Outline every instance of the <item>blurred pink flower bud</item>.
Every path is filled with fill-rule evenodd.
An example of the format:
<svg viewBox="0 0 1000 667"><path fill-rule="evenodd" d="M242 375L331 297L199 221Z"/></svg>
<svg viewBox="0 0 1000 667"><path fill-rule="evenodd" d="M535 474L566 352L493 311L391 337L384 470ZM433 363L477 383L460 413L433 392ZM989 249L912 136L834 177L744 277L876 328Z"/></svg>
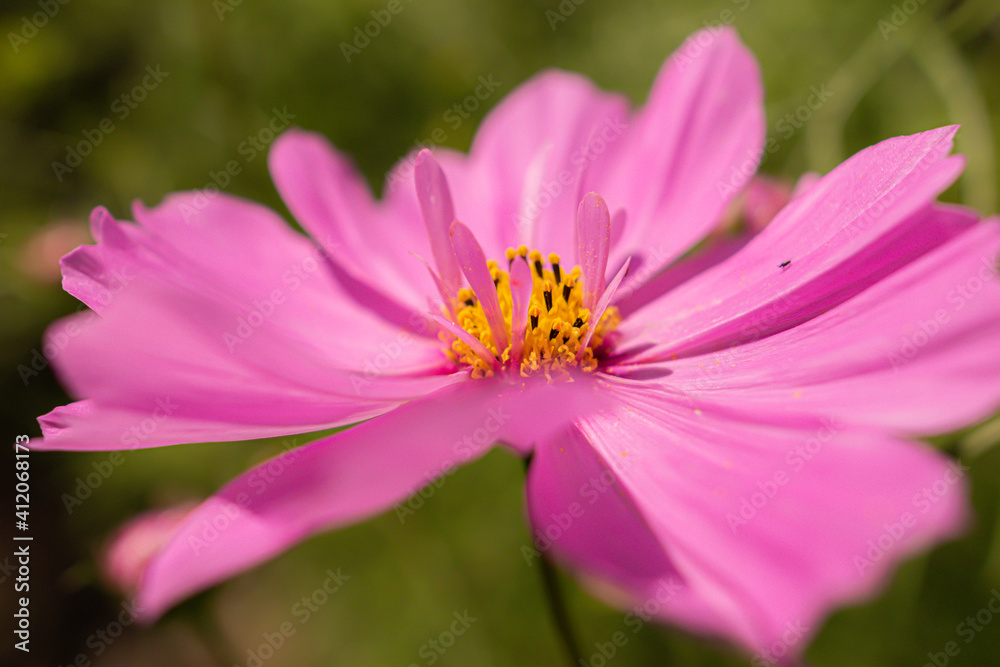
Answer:
<svg viewBox="0 0 1000 667"><path fill-rule="evenodd" d="M181 522L198 503L186 502L180 504L156 509L140 514L119 527L106 543L100 563L104 579L121 592L132 593L137 589L148 561L168 542Z"/></svg>
<svg viewBox="0 0 1000 667"><path fill-rule="evenodd" d="M49 283L57 282L61 279L60 258L81 244L90 243L91 238L86 225L82 222L74 220L61 220L43 226L29 236L20 251L18 259L19 268L28 277L38 282Z"/></svg>

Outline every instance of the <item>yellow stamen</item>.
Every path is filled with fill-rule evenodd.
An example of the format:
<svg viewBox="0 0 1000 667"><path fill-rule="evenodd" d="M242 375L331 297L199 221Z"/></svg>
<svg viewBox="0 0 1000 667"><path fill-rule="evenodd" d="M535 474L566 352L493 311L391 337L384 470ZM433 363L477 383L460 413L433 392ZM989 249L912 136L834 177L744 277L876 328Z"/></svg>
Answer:
<svg viewBox="0 0 1000 667"><path fill-rule="evenodd" d="M543 266L541 253L522 246L516 249L508 249L504 256L511 262L518 256L525 258L533 268L532 290L528 308L528 319L519 370L521 376L542 373L549 378L566 375L570 369L577 368L585 372L593 372L599 364L594 351L599 349L607 336L620 322L620 313L613 305L605 311L586 349L580 355L581 345L591 324L591 314L583 305L583 286L580 268L575 266L568 274L560 269L558 255L549 254L550 270ZM510 364L511 347L499 351L494 344L487 319L480 303L469 289L463 287L454 300L455 321L505 364ZM493 360L483 360L464 343L443 331L441 337L449 346L446 352L454 361L472 367L472 378L493 376ZM507 332L511 336L513 303L509 272L500 270L495 262L489 261L488 266L495 284Z"/></svg>

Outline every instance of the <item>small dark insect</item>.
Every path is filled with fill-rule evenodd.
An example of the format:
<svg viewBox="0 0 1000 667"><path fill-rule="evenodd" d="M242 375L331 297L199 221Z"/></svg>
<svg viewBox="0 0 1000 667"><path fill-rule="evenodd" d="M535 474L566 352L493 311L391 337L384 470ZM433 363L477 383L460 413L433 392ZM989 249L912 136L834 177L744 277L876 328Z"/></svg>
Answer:
<svg viewBox="0 0 1000 667"><path fill-rule="evenodd" d="M779 268L784 268L790 265L791 264L791 260L787 260L779 264Z"/></svg>

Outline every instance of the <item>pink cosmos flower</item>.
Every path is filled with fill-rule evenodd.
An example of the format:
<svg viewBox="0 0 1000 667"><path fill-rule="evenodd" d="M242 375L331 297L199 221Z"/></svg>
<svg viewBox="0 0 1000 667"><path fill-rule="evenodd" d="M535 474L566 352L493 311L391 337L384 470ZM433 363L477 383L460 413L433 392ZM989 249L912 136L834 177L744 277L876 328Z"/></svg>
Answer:
<svg viewBox="0 0 1000 667"><path fill-rule="evenodd" d="M184 597L252 567L311 535L387 511L434 476L477 458L498 442L529 459L526 510L540 547L588 579L612 585L632 606L693 631L727 637L770 658L799 654L832 606L873 593L901 559L959 532L967 516L962 470L915 437L954 429L986 417L1000 405L1000 283L996 275L1000 225L962 207L934 203L964 167L951 152L954 126L889 140L862 151L800 192L758 234L698 244L715 230L761 154L764 138L761 80L755 63L732 31L695 34L664 66L639 110L573 74L547 71L517 89L484 120L468 155L440 149L406 160L390 177L386 197L376 202L349 161L316 135L292 129L277 140L268 162L279 192L310 240L261 206L216 192L175 194L153 209L136 204L131 225L98 208L91 221L97 242L63 258L64 287L101 315L55 323L48 338L67 342L54 362L65 384L80 400L40 418L44 438L35 448L85 450L243 439L313 431L363 422L250 470L194 510L145 570L138 601L153 618Z"/></svg>

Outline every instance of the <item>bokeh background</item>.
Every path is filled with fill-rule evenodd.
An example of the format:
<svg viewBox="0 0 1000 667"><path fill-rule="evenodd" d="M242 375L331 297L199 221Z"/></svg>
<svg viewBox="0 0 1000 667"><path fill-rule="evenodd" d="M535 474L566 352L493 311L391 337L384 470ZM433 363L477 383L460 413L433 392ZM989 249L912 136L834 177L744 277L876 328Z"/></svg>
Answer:
<svg viewBox="0 0 1000 667"><path fill-rule="evenodd" d="M353 157L378 191L389 166L440 129L443 145L465 150L482 115L520 82L547 66L577 70L641 103L660 63L691 31L720 22L732 23L761 61L767 94L768 132L781 146L762 171L791 180L805 170L827 171L848 155L883 138L961 122L957 149L968 156L968 172L945 196L996 214L1000 96L1000 1L689 0L683 3L627 1L558 0L402 0L402 11L348 61L342 46L389 4L384 0L171 0L4 0L0 14L0 402L5 440L39 432L33 418L68 400L48 367L28 375L46 324L81 307L58 288L57 257L88 239L85 217L99 203L124 218L134 197L153 205L171 191L205 187L233 159L242 169L223 189L284 210L267 176L264 154L245 148L278 111L293 115L295 124L324 133ZM122 612L123 597L103 581L95 562L114 528L142 510L203 498L241 470L300 440L195 445L127 452L115 464L109 454L41 453L32 456L32 651L26 662L4 631L0 664L37 664L154 665L256 664L250 655L286 621L296 630L262 665L404 665L561 665L562 655L541 595L538 567L527 566L519 548L531 541L522 516L522 463L499 451L453 475L403 522L393 513L311 541L185 604L149 630L130 626L110 644L96 637ZM949 641L959 639L961 650L950 665L993 665L1000 654L1000 617L965 644L955 626L984 608L1000 585L1000 439L994 422L934 441L969 464L976 523L966 537L905 564L878 599L834 613L806 655L815 665L923 665ZM609 665L742 665L751 659L731 647L650 625L628 639ZM564 579L586 656L623 627L623 616ZM304 622L294 607L337 569L350 579ZM474 92L481 76L500 82L497 90L457 124L446 112ZM466 610L476 620L442 656L426 646ZM63 501L87 475L110 465L114 471L69 513ZM114 127L73 167L66 153L109 119ZM0 561L0 613L8 627L13 595L9 562ZM831 97L803 121L789 122L815 89L825 86ZM151 67L167 74L130 105L121 99L141 83ZM5 493L4 527L11 528Z"/></svg>

